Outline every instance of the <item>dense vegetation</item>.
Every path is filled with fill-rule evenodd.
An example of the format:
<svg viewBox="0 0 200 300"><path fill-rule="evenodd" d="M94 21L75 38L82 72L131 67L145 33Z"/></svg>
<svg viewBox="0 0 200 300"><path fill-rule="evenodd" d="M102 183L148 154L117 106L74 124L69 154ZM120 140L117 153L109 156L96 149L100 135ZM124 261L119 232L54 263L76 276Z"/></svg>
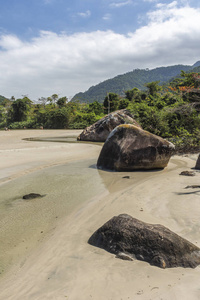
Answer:
<svg viewBox="0 0 200 300"><path fill-rule="evenodd" d="M178 151L200 150L200 73L193 72L189 73L182 71L180 77L175 78L167 85L160 86L158 81L154 81L146 84L146 90L141 90L135 87L125 91L125 98L115 93L108 93L104 100L103 105L96 101L89 104L74 102L68 102L66 97L60 98L55 94L47 98L43 97L39 99L39 103L35 104L26 96L21 99L15 100L13 96L9 101L2 96L0 106L0 128L20 129L25 128L73 129L84 128L94 123L108 113L120 109L129 109L136 119L144 129L170 140L176 145Z"/></svg>
<svg viewBox="0 0 200 300"><path fill-rule="evenodd" d="M111 79L106 80L96 85L89 88L87 92L81 93L83 92L77 94L73 97L72 101L77 101L86 103L90 103L96 101L103 103L104 99L108 92L115 93L123 97L124 97L126 91L131 89L134 87L143 90L146 83L159 80L160 84L167 82L173 78L180 74L181 70L188 72L188 71L193 72L200 72L193 68L200 66L200 60L192 66L184 65L177 65L165 67L156 68L151 70L147 69L136 69L131 72L126 73L122 75L119 75Z"/></svg>
<svg viewBox="0 0 200 300"><path fill-rule="evenodd" d="M104 114L103 106L97 102L92 103L88 105L70 102L67 101L69 100L65 97L60 98L55 94L50 97L46 98L43 97L38 100L38 104L33 103L28 97L24 97L20 99L14 99L14 97L10 100L5 99L0 105L0 128L16 129L31 128L61 129L68 129L84 128L100 119Z"/></svg>

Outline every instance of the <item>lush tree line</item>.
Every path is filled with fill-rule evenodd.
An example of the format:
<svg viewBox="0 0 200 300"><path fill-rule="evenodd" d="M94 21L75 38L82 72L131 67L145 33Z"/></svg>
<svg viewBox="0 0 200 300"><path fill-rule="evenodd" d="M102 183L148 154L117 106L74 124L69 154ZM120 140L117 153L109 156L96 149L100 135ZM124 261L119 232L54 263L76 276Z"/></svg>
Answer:
<svg viewBox="0 0 200 300"><path fill-rule="evenodd" d="M176 78L167 85L160 86L158 81L154 81L146 84L146 90L142 90L135 88L125 91L125 97L122 97L115 93L108 93L104 100L103 104L96 101L89 104L68 101L66 97L59 98L57 93L47 98L43 97L39 98L37 104L32 102L27 96L17 99L13 97L9 100L2 98L0 104L0 128L20 129L25 128L69 129L82 129L92 124L101 118L106 114L113 111L126 108L130 110L134 117L141 125L146 130L163 137L169 139L176 144L177 148L181 149L184 144L185 149L198 148L199 150L200 132L200 73L187 73L182 70L180 78Z"/></svg>
<svg viewBox="0 0 200 300"><path fill-rule="evenodd" d="M53 94L53 95L47 98L43 97L39 98L37 104L33 102L26 96L16 100L13 96L10 100L4 99L0 102L0 128L17 129L29 128L64 129L69 129L84 128L89 125L95 122L99 119L104 116L103 106L96 101L90 104L82 104L74 102L68 102L67 97L63 97L59 98L57 94Z"/></svg>

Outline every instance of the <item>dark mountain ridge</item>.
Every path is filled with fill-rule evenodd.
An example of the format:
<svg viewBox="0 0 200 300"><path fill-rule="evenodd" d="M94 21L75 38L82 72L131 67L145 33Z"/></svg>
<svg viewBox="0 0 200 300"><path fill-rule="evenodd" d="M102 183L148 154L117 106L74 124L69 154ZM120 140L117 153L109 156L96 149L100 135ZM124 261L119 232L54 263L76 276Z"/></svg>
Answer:
<svg viewBox="0 0 200 300"><path fill-rule="evenodd" d="M186 71L184 72L192 71L200 66L200 61L197 61L194 65L190 66L191 65L177 65L165 67L159 67L151 70L147 69L137 69L104 81L96 85L91 87L85 92L81 92L76 94L72 99L72 101L78 101L84 103L91 103L95 101L102 103L108 92L117 94L124 97L124 92L131 89L135 87L141 90L145 90L145 84L154 81L160 81L160 84L164 84L180 74L181 70ZM194 72L200 72L195 70L194 70Z"/></svg>

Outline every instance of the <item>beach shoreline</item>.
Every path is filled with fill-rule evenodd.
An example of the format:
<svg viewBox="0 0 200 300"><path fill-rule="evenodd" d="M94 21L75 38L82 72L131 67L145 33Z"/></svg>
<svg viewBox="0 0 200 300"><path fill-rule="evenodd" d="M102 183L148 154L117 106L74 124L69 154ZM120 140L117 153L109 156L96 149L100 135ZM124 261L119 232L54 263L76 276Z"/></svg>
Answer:
<svg viewBox="0 0 200 300"><path fill-rule="evenodd" d="M50 201L44 205L35 201L29 204L29 210L37 215L38 211L43 212L43 218L53 225L45 227L46 222L40 222L39 233L44 236L32 246L27 237L27 243L31 249L26 253L21 252L21 256L9 267L9 271L0 278L1 299L25 299L29 300L44 299L57 299L84 300L93 299L97 300L152 299L190 299L195 300L200 298L199 282L200 268L192 269L175 268L163 270L140 261L129 262L118 259L113 255L103 250L90 246L87 242L92 233L112 217L121 213L127 213L136 218L149 223L163 225L200 247L199 227L200 195L200 190L186 190L185 186L198 184L200 175L197 170L195 177L180 176L180 171L191 170L194 166L197 155L173 156L170 160L168 167L164 170L143 172L128 172L130 179L122 178L127 172L107 172L96 169L95 163L101 148L91 144L77 144L24 141L23 138L40 137L52 137L72 135L78 135L81 131L47 130L24 130L18 131L0 132L0 169L1 173L0 186L8 202L13 192L18 194L10 213L20 215L21 208L25 204L18 198L22 193L39 186L43 177L42 192L49 194L44 201ZM74 194L71 199L71 209L65 213L66 206L62 192L66 195L71 192L64 183L69 180ZM60 207L56 207L56 199L60 199ZM25 185L19 189L19 182ZM33 212L37 204L38 210ZM51 210L47 211L48 203ZM4 187L9 187L8 193Z"/></svg>

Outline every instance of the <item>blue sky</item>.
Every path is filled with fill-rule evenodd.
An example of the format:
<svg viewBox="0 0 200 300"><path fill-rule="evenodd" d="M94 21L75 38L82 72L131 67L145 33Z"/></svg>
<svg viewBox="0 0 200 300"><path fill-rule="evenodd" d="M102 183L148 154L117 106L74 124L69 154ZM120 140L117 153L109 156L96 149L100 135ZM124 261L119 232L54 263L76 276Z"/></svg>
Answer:
<svg viewBox="0 0 200 300"><path fill-rule="evenodd" d="M0 95L20 97L26 94L33 100L56 93L62 96L72 97L75 93L86 90L91 86L109 78L119 75L137 68L151 68L176 64L192 64L200 59L200 5L199 1L189 0L170 1L154 0L49 0L0 0Z"/></svg>
<svg viewBox="0 0 200 300"><path fill-rule="evenodd" d="M77 0L73 1L61 0L8 0L4 1L2 0L1 9L1 31L3 32L14 33L20 37L29 39L31 37L38 34L40 30L52 31L58 33L64 31L68 34L72 34L78 32L89 32L97 30L105 30L109 29L119 33L125 33L125 34L131 30L135 30L141 22L145 23L145 17L142 21L142 16L153 6L149 1L144 2L138 0L134 1L128 0L123 1L112 0L114 1L106 0Z"/></svg>

